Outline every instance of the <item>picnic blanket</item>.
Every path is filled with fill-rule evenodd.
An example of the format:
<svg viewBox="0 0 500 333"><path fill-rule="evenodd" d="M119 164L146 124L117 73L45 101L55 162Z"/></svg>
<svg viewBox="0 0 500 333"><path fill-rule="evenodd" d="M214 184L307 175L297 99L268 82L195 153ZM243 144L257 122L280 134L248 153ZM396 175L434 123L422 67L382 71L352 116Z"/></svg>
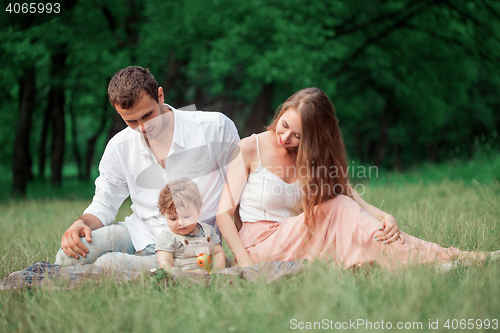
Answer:
<svg viewBox="0 0 500 333"><path fill-rule="evenodd" d="M145 274L153 275L154 273L138 271L120 271L99 266L90 265L67 266L63 267L47 262L36 262L25 269L11 273L6 277L0 281L0 290L4 290L37 287L59 289L70 289L75 288L84 281L93 280L99 280L107 278L114 279L117 283L121 283L138 279ZM305 268L306 262L305 260L282 262L280 261L261 263L247 267L233 267L227 268L216 273L208 274L174 271L167 277L173 281L180 280L188 280L197 284L210 282L214 275L225 275L242 278L250 281L254 281L260 277L265 278L266 282L270 283L281 277L300 272Z"/></svg>

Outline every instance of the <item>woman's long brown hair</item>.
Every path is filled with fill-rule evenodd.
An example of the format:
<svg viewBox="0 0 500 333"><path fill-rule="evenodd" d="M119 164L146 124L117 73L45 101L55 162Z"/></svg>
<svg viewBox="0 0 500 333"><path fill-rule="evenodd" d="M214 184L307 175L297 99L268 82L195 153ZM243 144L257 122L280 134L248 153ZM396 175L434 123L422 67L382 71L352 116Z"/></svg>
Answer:
<svg viewBox="0 0 500 333"><path fill-rule="evenodd" d="M275 132L277 123L282 115L290 108L294 108L298 111L301 118L302 128L300 143L297 150L297 159L296 164L299 182L303 193L302 204L305 216L305 224L309 230L313 229L316 222L314 207L338 195L344 194L350 196L348 180L347 156L342 135L338 123L333 104L324 92L317 88L306 88L297 92L290 97L278 108L272 123L266 128Z"/></svg>

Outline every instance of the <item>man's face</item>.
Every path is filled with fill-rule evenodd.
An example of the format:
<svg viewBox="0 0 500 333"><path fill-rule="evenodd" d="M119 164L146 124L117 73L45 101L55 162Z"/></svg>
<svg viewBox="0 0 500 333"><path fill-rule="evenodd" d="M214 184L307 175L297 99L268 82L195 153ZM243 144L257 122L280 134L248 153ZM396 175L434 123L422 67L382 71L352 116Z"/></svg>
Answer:
<svg viewBox="0 0 500 333"><path fill-rule="evenodd" d="M153 121L154 118L164 113L163 105L164 99L162 88L159 86L158 95L159 102L157 102L144 91L131 109L123 109L115 105L115 108L127 125L131 128L142 132L146 140L155 138L163 129L163 121Z"/></svg>

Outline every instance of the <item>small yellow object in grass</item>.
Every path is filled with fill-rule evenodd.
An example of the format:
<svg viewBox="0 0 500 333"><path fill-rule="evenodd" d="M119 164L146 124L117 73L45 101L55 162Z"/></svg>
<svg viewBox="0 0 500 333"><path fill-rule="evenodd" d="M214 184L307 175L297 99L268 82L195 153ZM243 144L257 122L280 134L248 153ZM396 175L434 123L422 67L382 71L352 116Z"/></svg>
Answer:
<svg viewBox="0 0 500 333"><path fill-rule="evenodd" d="M199 266L206 269L207 273L211 273L210 272L212 261L210 254L202 253L197 256L197 261Z"/></svg>

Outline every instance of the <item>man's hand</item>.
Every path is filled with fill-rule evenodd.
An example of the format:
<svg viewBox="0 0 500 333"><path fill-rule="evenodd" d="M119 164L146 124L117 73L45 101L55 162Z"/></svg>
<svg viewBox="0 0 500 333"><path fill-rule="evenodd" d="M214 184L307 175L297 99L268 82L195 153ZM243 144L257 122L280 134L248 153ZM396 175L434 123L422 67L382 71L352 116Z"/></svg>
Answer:
<svg viewBox="0 0 500 333"><path fill-rule="evenodd" d="M83 220L78 219L69 227L63 235L61 241L61 247L68 257L73 257L78 259L80 255L86 258L86 255L89 251L87 247L81 242L80 237L85 237L88 242L92 242L91 232L91 228L85 224Z"/></svg>

